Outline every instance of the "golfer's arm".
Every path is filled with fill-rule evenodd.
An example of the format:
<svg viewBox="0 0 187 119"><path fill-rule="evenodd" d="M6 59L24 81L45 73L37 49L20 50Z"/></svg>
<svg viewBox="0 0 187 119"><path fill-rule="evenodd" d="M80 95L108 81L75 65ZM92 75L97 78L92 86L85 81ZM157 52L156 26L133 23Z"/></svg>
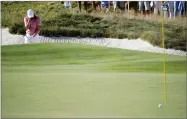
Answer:
<svg viewBox="0 0 187 119"><path fill-rule="evenodd" d="M30 21L27 22L25 18L24 21L26 29L29 29L30 27Z"/></svg>
<svg viewBox="0 0 187 119"><path fill-rule="evenodd" d="M39 17L36 29L35 34L39 34L40 30L41 24L40 18Z"/></svg>
<svg viewBox="0 0 187 119"><path fill-rule="evenodd" d="M40 26L38 26L35 32L35 34L39 34L40 30Z"/></svg>
<svg viewBox="0 0 187 119"><path fill-rule="evenodd" d="M29 23L25 25L26 29L29 29L30 28L30 24Z"/></svg>

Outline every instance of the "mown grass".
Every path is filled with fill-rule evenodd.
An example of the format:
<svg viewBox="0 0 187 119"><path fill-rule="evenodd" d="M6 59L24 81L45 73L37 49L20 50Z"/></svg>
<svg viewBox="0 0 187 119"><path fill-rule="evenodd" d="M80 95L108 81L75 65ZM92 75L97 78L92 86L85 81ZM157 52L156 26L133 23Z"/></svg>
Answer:
<svg viewBox="0 0 187 119"><path fill-rule="evenodd" d="M162 56L161 54L149 53L118 49L87 45L63 43L63 44L54 43L52 44L32 44L24 45L2 46L2 117L5 118L186 118L186 58L182 56L178 56L166 55L167 91L167 103L164 108L158 108L158 104L163 103L164 99L163 86L163 67Z"/></svg>
<svg viewBox="0 0 187 119"><path fill-rule="evenodd" d="M10 4L2 4L2 27L9 27L11 33L16 34L20 34L25 35L25 30L23 22L23 18L26 14L26 11L30 8L37 12L35 13L41 17L42 23L41 31L40 35L47 36L69 36L78 37L76 36L85 37L105 37L118 38L122 39L125 38L132 39L141 38L148 41L154 45L161 46L162 37L161 28L162 27L161 22L161 17L150 16L149 20L141 19L141 17L135 15L131 15L130 19L128 18L126 13L120 13L116 12L116 13L111 12L107 14L100 13L96 12L90 13L77 13L78 9L75 2L73 5L74 9L70 10L66 9L65 10L62 2L19 2ZM166 48L171 48L186 51L186 37L185 33L186 29L185 25L185 19L179 18L176 20L170 20L164 25L165 39L166 40L165 45Z"/></svg>
<svg viewBox="0 0 187 119"><path fill-rule="evenodd" d="M111 48L113 49L109 49L102 47L87 45L88 46L73 44L63 44L46 44L22 45L6 46L2 46L2 66L13 66L26 65L30 66L55 65L55 64L62 65L69 65L73 64L80 65L89 64L94 65L101 65L100 70L115 71L130 71L137 72L135 71L146 72L163 72L163 62L162 55L153 53L149 53L141 52L126 50L122 50ZM167 58L167 72L170 73L179 72L177 73L182 73L186 72L185 63L186 65L185 57L177 56L167 55L166 60Z"/></svg>

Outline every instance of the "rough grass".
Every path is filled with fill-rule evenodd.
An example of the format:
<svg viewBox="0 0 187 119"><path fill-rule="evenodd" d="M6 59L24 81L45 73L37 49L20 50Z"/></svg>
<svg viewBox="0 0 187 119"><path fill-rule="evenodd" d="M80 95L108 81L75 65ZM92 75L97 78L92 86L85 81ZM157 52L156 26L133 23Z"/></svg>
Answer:
<svg viewBox="0 0 187 119"><path fill-rule="evenodd" d="M63 43L65 44L52 44L35 44L6 46L2 46L2 117L5 118L83 118L163 118L186 118L186 58L181 56L166 55L167 91L168 97L167 104L163 109L158 108L158 104L163 103L163 68L162 55L153 53L149 53L118 49L87 45L73 44Z"/></svg>
<svg viewBox="0 0 187 119"><path fill-rule="evenodd" d="M161 46L162 35L161 30L162 25L161 24L161 17L157 16L150 16L147 20L138 14L131 13L129 18L129 14L122 12L118 12L119 10L115 13L111 12L107 14L95 12L87 13L79 13L75 3L73 4L74 8L72 10L64 9L63 2L15 2L17 3L12 2L8 4L2 4L2 27L9 27L11 33L16 34L20 34L25 35L25 30L23 22L23 18L26 14L26 11L31 8L41 17L42 23L41 31L40 35L47 36L71 36L78 37L76 36L85 37L105 37L118 38L122 39L125 38L132 39L141 38L148 41L154 45ZM164 26L165 38L166 42L165 44L166 48L171 48L186 51L186 37L185 33L186 29L185 24L186 18L178 18L174 20L169 20Z"/></svg>

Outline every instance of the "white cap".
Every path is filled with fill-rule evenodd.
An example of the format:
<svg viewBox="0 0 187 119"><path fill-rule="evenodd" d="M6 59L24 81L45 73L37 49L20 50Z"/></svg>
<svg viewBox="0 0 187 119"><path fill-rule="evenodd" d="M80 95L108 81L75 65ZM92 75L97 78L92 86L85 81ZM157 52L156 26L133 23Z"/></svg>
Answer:
<svg viewBox="0 0 187 119"><path fill-rule="evenodd" d="M29 9L27 12L27 17L30 18L34 17L34 13L32 9Z"/></svg>

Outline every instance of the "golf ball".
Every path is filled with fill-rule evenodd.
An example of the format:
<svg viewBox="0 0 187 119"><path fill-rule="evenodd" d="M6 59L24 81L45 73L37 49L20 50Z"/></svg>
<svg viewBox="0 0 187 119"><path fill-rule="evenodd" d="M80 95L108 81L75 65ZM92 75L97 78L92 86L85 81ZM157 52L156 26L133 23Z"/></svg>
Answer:
<svg viewBox="0 0 187 119"><path fill-rule="evenodd" d="M163 104L159 104L159 108L162 108L164 105Z"/></svg>

